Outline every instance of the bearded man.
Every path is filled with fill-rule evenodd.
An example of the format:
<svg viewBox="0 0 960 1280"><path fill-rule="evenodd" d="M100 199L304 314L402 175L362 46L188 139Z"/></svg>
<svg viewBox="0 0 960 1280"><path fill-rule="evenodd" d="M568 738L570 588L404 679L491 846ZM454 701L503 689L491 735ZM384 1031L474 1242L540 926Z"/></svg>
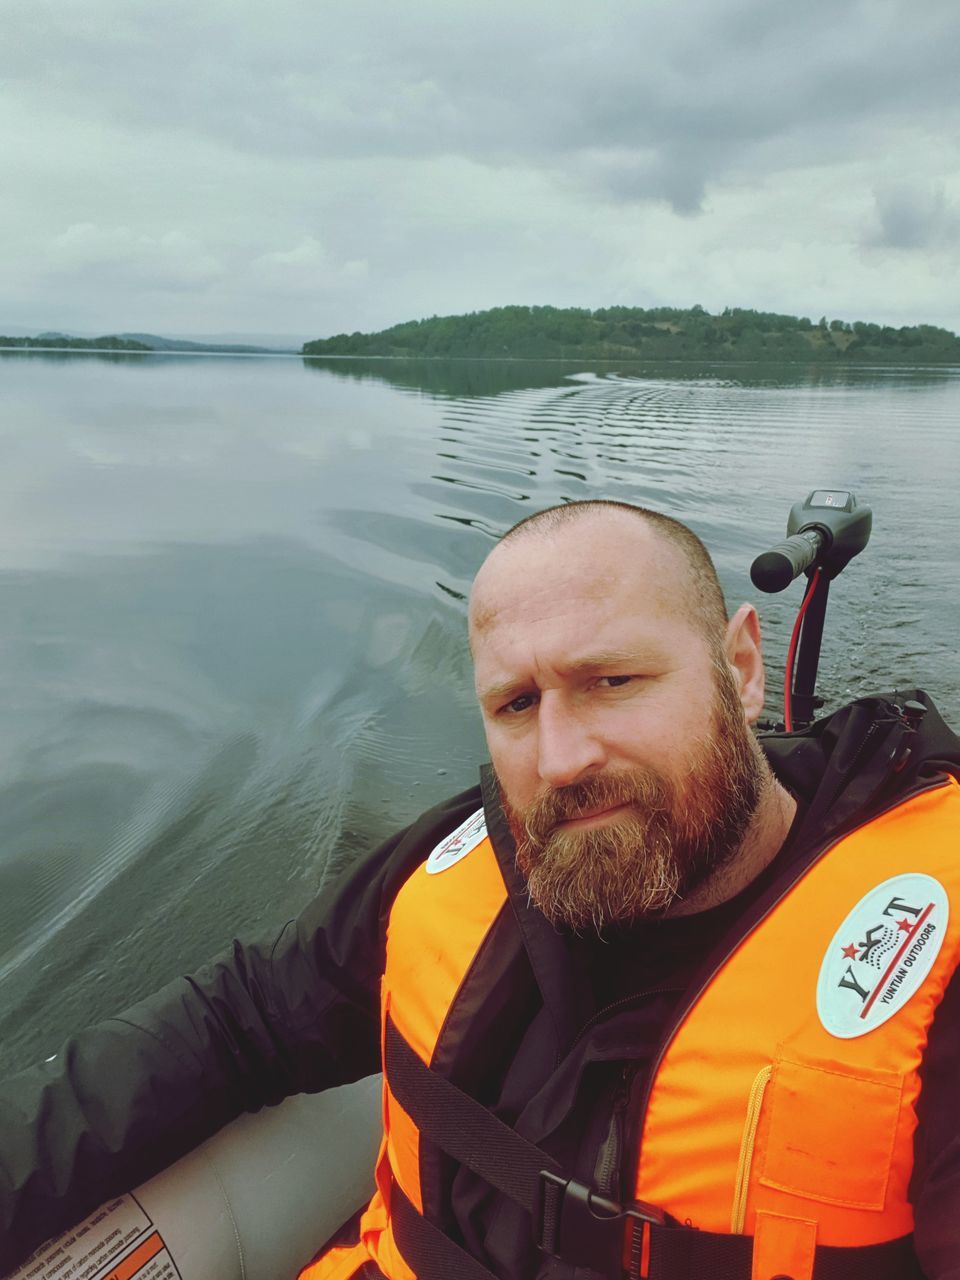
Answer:
<svg viewBox="0 0 960 1280"><path fill-rule="evenodd" d="M553 508L514 527L490 556L477 576L471 601L470 629L478 695L491 757L530 896L550 921L579 930L669 913L696 911L727 898L752 879L783 842L797 804L775 780L746 724L763 709L763 678L756 611L746 604L729 623L712 565L700 541L681 524L648 512L639 521L633 508L597 503Z"/></svg>
<svg viewBox="0 0 960 1280"><path fill-rule="evenodd" d="M745 604L728 620L716 574L702 543L678 521L623 504L589 502L546 510L510 530L480 568L470 603L470 642L491 763L479 787L433 810L370 857L268 947L236 947L228 959L126 1014L123 1032L94 1027L49 1066L0 1089L0 1214L9 1261L101 1200L148 1176L244 1110L365 1076L384 1063L384 1129L375 1197L305 1268L304 1280L504 1280L722 1276L727 1280L893 1280L960 1277L960 989L959 744L922 694L863 699L802 733L753 737L765 695L757 612ZM116 1096L94 1079L106 1042L124 1085Z"/></svg>

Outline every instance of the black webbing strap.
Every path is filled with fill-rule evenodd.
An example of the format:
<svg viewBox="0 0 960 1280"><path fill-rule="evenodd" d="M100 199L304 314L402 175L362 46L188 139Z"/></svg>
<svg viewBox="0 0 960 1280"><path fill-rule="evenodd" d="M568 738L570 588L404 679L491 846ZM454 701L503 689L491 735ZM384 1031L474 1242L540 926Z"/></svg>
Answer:
<svg viewBox="0 0 960 1280"><path fill-rule="evenodd" d="M645 1227L650 1239L649 1280L685 1280L702 1276L714 1280L751 1280L753 1243L750 1236L715 1233L662 1224L650 1206L626 1207L614 1218L596 1218L590 1206L613 1205L564 1175L557 1162L423 1062L388 1018L385 1035L385 1070L390 1090L424 1136L533 1215L535 1243L545 1252L613 1277L619 1276L626 1219L633 1219L634 1240ZM397 1245L420 1280L446 1280L454 1275L469 1280L491 1280L491 1273L415 1209L394 1180L393 1187ZM884 1244L846 1248L818 1246L812 1280L924 1280L914 1254L910 1235Z"/></svg>
<svg viewBox="0 0 960 1280"><path fill-rule="evenodd" d="M386 1024L384 1061L387 1081L394 1096L424 1134L444 1151L531 1213L538 1207L541 1170L561 1178L563 1172L557 1162L504 1123L481 1104L447 1080L428 1068L388 1018Z"/></svg>
<svg viewBox="0 0 960 1280"><path fill-rule="evenodd" d="M751 1280L753 1241L749 1236L720 1234L680 1228L653 1228L651 1232L649 1280L680 1280L684 1277L707 1277L711 1280ZM912 1235L882 1244L852 1247L817 1246L812 1280L924 1280L912 1246Z"/></svg>
<svg viewBox="0 0 960 1280"><path fill-rule="evenodd" d="M595 1193L590 1187L566 1177L555 1160L497 1118L481 1104L425 1065L388 1017L385 1031L384 1070L390 1091L427 1138L531 1214L533 1243L545 1253L616 1276L628 1231L632 1230L637 1261L632 1269L637 1276L643 1228L654 1220L662 1221L662 1214L650 1206L635 1204L624 1207Z"/></svg>
<svg viewBox="0 0 960 1280"><path fill-rule="evenodd" d="M402 1256L419 1280L497 1280L494 1274L431 1222L417 1211L394 1179L392 1183L390 1198L390 1218L395 1242Z"/></svg>

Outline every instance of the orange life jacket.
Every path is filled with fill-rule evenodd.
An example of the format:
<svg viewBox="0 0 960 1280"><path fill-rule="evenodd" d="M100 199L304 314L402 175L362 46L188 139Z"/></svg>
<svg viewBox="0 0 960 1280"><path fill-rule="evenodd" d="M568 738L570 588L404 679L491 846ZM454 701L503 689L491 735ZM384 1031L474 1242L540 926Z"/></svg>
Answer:
<svg viewBox="0 0 960 1280"><path fill-rule="evenodd" d="M952 779L912 797L841 839L809 865L696 993L651 1072L639 1141L635 1195L702 1231L753 1236L753 1276L811 1280L816 1247L875 1245L909 1235L913 1219L908 1194L923 1049L935 1010L960 958L960 862L955 848L960 822L960 785ZM381 1010L424 1063L436 1067L435 1050L458 991L506 903L506 890L489 837L431 869L424 864L404 884L389 915ZM396 1100L387 1079L384 1089L384 1137L377 1168L377 1191L363 1217L357 1246L331 1250L302 1274L310 1280L345 1280L371 1259L389 1280L415 1280L397 1245L389 1212L394 1183L422 1213L419 1128Z"/></svg>

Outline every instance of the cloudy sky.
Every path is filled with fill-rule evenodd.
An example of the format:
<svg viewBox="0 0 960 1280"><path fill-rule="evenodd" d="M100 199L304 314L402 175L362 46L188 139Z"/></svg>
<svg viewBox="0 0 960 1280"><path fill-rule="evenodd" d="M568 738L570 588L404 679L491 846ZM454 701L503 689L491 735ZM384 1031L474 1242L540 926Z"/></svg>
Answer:
<svg viewBox="0 0 960 1280"><path fill-rule="evenodd" d="M3 6L0 48L0 331L37 331L279 334L300 339L509 303L743 306L900 324L927 321L960 330L960 6L949 0L615 0L190 0L32 0Z"/></svg>

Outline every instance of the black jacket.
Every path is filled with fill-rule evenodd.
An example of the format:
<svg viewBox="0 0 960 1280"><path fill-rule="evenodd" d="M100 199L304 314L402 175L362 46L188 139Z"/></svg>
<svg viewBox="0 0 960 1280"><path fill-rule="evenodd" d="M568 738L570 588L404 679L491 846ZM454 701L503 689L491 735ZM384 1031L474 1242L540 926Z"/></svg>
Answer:
<svg viewBox="0 0 960 1280"><path fill-rule="evenodd" d="M447 834L480 806L476 787L432 810L357 866L268 945L241 945L195 976L173 982L146 1002L77 1036L51 1061L0 1086L0 1274L104 1200L147 1180L244 1111L361 1078L380 1069L378 988L383 965L384 927L394 896L408 875ZM485 1063L482 1074L461 1082L587 1180L595 1180L621 1099L642 1088L644 1069L674 1017L694 972L726 952L768 896L801 871L822 846L919 787L932 772L960 772L960 744L924 696L912 693L928 706L927 714L913 723L885 699L862 699L802 733L766 736L761 740L777 774L800 800L800 817L781 855L735 902L699 917L700 951L690 959L689 938L674 952L686 958L650 992L626 990L630 964L606 965L604 947L613 947L621 960L643 945L643 930L595 945L555 932L527 902L513 870L509 837L492 788L485 788L490 830L513 892L526 978L510 984L510 1008L499 1013L498 1026L510 1026L493 1059L482 1013L466 1043L465 1061ZM954 980L935 1019L925 1060L913 1187L917 1249L929 1280L960 1280L960 980ZM433 1185L441 1189L439 1211L471 1249L504 1275L528 1275L537 1264L525 1225L475 1176L438 1156ZM607 985L612 966L622 988Z"/></svg>

